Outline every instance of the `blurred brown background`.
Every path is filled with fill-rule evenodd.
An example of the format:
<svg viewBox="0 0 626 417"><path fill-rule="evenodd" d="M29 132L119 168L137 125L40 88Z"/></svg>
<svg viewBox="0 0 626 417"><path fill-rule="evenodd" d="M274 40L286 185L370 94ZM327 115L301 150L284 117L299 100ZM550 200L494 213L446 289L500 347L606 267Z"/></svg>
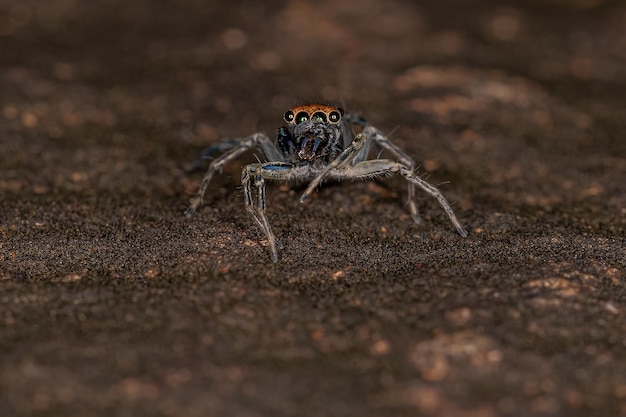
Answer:
<svg viewBox="0 0 626 417"><path fill-rule="evenodd" d="M601 416L626 414L626 284L625 280L626 156L626 5L602 0L467 1L150 1L1 1L0 7L0 412L4 416L46 415L281 416ZM459 238L435 200L420 193L421 227L410 223L404 184L398 177L370 183L328 184L301 206L298 191L278 184L268 188L268 214L278 239L284 244L278 265L271 264L262 237L244 209L239 181L241 164L256 161L253 154L228 166L209 188L205 206L189 221L182 215L204 172L190 170L200 150L220 140L264 131L272 135L288 106L314 101L335 103L367 118L419 162L421 173L445 192L471 236Z"/></svg>

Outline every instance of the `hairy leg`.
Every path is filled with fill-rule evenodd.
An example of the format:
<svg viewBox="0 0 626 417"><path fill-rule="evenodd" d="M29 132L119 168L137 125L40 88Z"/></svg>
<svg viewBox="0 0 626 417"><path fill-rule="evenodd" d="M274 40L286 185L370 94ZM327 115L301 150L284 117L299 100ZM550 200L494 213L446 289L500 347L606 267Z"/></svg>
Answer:
<svg viewBox="0 0 626 417"><path fill-rule="evenodd" d="M368 137L361 133L356 136L349 146L345 149L318 174L309 184L300 199L301 203L305 202L313 192L329 174L332 171L338 168L347 166L354 158L365 144Z"/></svg>
<svg viewBox="0 0 626 417"><path fill-rule="evenodd" d="M214 145L219 149L229 149L226 153L217 158L210 163L209 168L202 181L200 189L192 199L189 207L185 213L187 217L191 217L202 204L204 195L216 171L220 173L224 165L247 151L254 148L259 148L264 152L266 157L271 159L278 158L281 160L282 154L265 134L261 133L256 133L252 135L237 141L234 146L230 141L222 145Z"/></svg>
<svg viewBox="0 0 626 417"><path fill-rule="evenodd" d="M278 259L277 246L282 247L276 239L265 212L266 207L265 184L265 180L284 181L288 181L300 179L305 179L310 176L309 167L300 167L284 162L269 162L246 165L242 171L242 183L244 190L244 200L246 208L267 238L272 261L277 263ZM252 181L257 190L257 203L255 207L251 189Z"/></svg>
<svg viewBox="0 0 626 417"><path fill-rule="evenodd" d="M372 126L368 126L363 132L365 135L370 136L372 141L376 143L384 149L391 153L398 161L400 163L404 165L409 169L414 170L416 165L413 159L408 156L404 151L394 144L384 135L377 129ZM416 185L412 182L409 182L408 187L408 201L411 214L413 221L417 224L421 224L421 219L415 198L416 195L415 190Z"/></svg>
<svg viewBox="0 0 626 417"><path fill-rule="evenodd" d="M437 200L446 213L459 234L466 238L468 234L460 223L450 205L440 191L440 190L417 176L413 170L403 164L385 159L379 159L377 160L370 160L361 162L355 165L336 169L329 173L327 177L341 180L344 179L369 179L384 175L398 174L403 176L406 180L422 189Z"/></svg>

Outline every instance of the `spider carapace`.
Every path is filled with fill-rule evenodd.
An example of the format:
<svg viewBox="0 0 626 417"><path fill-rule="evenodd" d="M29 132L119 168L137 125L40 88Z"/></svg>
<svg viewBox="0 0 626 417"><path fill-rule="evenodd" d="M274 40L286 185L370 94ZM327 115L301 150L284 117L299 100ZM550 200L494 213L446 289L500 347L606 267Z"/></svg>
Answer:
<svg viewBox="0 0 626 417"><path fill-rule="evenodd" d="M443 194L434 186L419 177L415 171L415 162L376 128L360 117L344 112L340 107L318 104L311 104L293 107L284 114L285 125L279 128L275 143L265 133L255 133L246 137L224 142L209 148L204 154L211 154L215 151L224 151L221 155L212 161L199 189L186 213L189 218L202 203L203 197L215 172L220 172L224 165L250 149L257 149L263 153L268 162L251 163L243 167L242 174L245 207L267 238L272 261L277 263L278 257L277 243L265 212L265 180L310 182L299 200L303 203L324 180L366 180L385 175L400 175L408 181L408 195L410 212L415 223L421 223L415 199L415 186L437 199L459 234L466 238L468 232L463 228ZM367 159L372 143L388 152L395 159ZM361 132L353 134L355 126L360 126ZM256 190L256 205L253 197L253 186Z"/></svg>

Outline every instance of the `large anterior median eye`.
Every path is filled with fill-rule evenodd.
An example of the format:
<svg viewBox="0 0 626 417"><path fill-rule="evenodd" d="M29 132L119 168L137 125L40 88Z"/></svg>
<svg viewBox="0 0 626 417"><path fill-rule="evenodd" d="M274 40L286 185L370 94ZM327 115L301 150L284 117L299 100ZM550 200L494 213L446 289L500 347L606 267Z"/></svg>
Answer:
<svg viewBox="0 0 626 417"><path fill-rule="evenodd" d="M289 123L293 121L295 116L294 115L293 111L289 110L284 115L284 120Z"/></svg>
<svg viewBox="0 0 626 417"><path fill-rule="evenodd" d="M325 123L326 121L326 115L322 112L317 112L313 114L312 119L315 122L320 122Z"/></svg>
<svg viewBox="0 0 626 417"><path fill-rule="evenodd" d="M295 120L296 124L299 124L308 120L309 120L309 116L308 113L301 111L303 112L300 112L296 115Z"/></svg>

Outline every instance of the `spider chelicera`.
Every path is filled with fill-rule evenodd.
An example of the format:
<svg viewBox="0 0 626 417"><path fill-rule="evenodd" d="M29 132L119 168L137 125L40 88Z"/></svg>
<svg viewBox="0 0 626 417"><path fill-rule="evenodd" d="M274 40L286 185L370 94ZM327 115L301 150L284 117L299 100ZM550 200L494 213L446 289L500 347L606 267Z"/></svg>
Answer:
<svg viewBox="0 0 626 417"><path fill-rule="evenodd" d="M255 133L247 137L221 143L208 149L205 153L209 155L216 151L225 151L222 155L212 161L199 189L186 212L187 217L192 216L201 204L208 186L216 171L221 172L224 165L248 150L257 149L263 152L268 161L249 164L243 167L241 180L243 186L245 207L267 238L272 261L278 262L277 242L265 212L265 180L310 182L299 200L303 203L324 180L371 179L383 175L402 175L408 182L408 194L410 211L413 221L419 224L421 220L415 200L415 185L438 200L461 237L469 235L461 225L448 202L437 188L419 177L415 171L415 162L376 128L367 123L364 119L344 112L340 107L316 104L294 106L284 114L285 126L279 127L275 144L265 133ZM397 161L386 159L367 159L372 143L391 153ZM257 189L257 201L256 206L253 199L252 185ZM363 129L355 135L352 128L356 125Z"/></svg>

